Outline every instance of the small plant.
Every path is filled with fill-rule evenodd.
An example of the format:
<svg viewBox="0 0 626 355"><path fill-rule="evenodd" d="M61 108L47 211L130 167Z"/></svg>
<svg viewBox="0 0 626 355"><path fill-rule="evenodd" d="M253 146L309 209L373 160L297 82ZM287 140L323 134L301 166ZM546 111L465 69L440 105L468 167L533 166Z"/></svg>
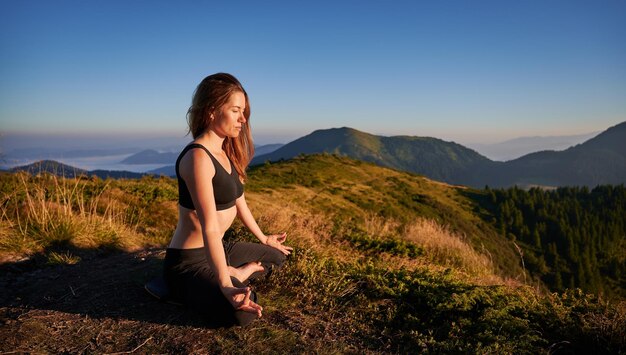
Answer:
<svg viewBox="0 0 626 355"><path fill-rule="evenodd" d="M61 253L52 251L47 256L47 264L52 265L72 265L76 264L80 262L81 258L72 254L68 251Z"/></svg>

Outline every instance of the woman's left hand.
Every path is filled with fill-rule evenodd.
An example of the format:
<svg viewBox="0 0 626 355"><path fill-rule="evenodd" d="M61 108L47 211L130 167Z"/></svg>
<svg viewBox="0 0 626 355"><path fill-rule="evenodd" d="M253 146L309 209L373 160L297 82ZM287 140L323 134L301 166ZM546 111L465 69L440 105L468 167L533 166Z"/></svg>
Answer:
<svg viewBox="0 0 626 355"><path fill-rule="evenodd" d="M265 244L272 247L277 249L283 253L283 254L288 255L293 251L293 248L288 246L283 245L286 239L286 233L281 234L271 235L268 236Z"/></svg>

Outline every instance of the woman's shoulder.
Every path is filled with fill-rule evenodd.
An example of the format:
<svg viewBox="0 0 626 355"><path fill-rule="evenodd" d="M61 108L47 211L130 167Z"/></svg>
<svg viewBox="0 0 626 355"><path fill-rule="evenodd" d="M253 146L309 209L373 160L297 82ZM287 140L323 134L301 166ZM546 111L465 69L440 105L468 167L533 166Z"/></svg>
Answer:
<svg viewBox="0 0 626 355"><path fill-rule="evenodd" d="M178 167L181 177L185 178L187 176L201 174L207 174L212 177L215 173L215 168L214 163L207 148L200 144L196 143L192 143L185 147L178 158ZM200 149L193 149L198 148Z"/></svg>

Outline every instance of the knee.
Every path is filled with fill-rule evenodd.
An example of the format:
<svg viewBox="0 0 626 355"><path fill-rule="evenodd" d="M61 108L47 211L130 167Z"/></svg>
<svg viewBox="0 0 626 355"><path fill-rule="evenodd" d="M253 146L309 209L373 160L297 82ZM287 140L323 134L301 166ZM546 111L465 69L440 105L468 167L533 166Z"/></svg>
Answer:
<svg viewBox="0 0 626 355"><path fill-rule="evenodd" d="M278 267L282 266L286 259L286 255L277 249L273 248L270 247L267 254L266 255L265 261L275 265Z"/></svg>
<svg viewBox="0 0 626 355"><path fill-rule="evenodd" d="M243 311L238 311L236 315L235 316L235 326L240 326L244 327L248 325L257 318L256 314Z"/></svg>

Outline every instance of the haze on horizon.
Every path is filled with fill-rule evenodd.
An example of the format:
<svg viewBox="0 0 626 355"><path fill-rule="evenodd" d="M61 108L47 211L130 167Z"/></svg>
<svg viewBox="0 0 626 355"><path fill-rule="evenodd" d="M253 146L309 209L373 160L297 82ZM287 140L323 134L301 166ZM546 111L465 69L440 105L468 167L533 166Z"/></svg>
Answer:
<svg viewBox="0 0 626 355"><path fill-rule="evenodd" d="M36 2L0 2L0 10L5 16L0 25L0 75L0 134L29 136L34 146L54 137L99 138L118 136L127 140L147 141L160 137L187 140L185 113L196 85L206 75L220 71L236 74L251 96L253 133L258 144L285 143L318 129L347 126L373 134L430 136L462 143L494 143L525 136L568 136L602 131L626 119L626 2L620 1L563 1L399 2L392 3L351 1L298 4L290 2L256 3L160 2L122 2L89 3L76 1Z"/></svg>

